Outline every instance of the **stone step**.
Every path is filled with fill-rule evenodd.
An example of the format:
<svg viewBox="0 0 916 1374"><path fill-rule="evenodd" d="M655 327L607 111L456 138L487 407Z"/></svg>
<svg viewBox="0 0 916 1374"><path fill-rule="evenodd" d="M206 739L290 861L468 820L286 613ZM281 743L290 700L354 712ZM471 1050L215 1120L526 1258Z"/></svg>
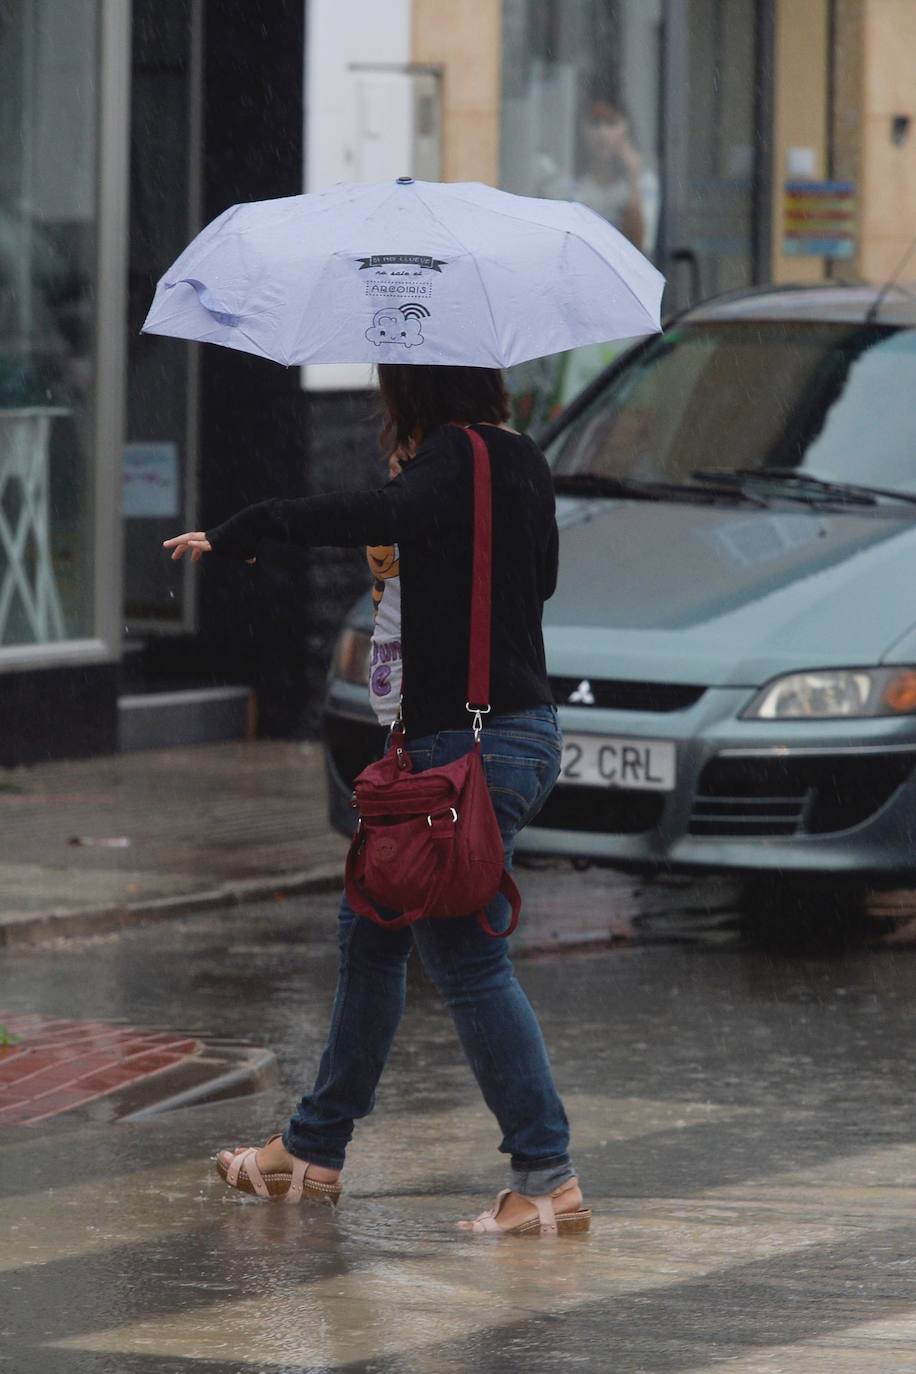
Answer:
<svg viewBox="0 0 916 1374"><path fill-rule="evenodd" d="M240 685L126 695L118 699L118 749L127 752L252 738L254 734L254 697L251 687Z"/></svg>

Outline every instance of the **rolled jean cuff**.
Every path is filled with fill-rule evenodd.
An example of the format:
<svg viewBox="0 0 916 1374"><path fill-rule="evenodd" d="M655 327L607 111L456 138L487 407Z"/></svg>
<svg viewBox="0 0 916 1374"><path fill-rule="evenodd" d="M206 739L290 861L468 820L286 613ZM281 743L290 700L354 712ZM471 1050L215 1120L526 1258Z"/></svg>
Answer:
<svg viewBox="0 0 916 1374"><path fill-rule="evenodd" d="M325 1148L318 1147L314 1148L304 1147L292 1137L292 1133L288 1130L281 1135L282 1144L287 1151L296 1158L308 1163L321 1167L339 1170L343 1169L345 1156L341 1151L329 1151Z"/></svg>
<svg viewBox="0 0 916 1374"><path fill-rule="evenodd" d="M553 1192L570 1179L576 1177L576 1171L568 1155L550 1160L540 1161L535 1164L513 1163L509 1172L509 1186L511 1190L529 1196L543 1196Z"/></svg>

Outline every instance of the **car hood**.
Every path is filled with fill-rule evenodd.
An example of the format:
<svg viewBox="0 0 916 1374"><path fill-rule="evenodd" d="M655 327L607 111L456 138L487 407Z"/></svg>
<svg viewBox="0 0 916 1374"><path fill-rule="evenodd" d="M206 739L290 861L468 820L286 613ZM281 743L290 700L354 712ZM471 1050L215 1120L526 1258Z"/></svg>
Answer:
<svg viewBox="0 0 916 1374"><path fill-rule="evenodd" d="M553 674L664 681L703 685L757 686L779 673L809 667L877 665L916 621L909 589L916 574L916 521L911 513L882 505L867 513L662 503L563 499L557 502L561 536L559 585L545 609L545 636L550 670Z"/></svg>

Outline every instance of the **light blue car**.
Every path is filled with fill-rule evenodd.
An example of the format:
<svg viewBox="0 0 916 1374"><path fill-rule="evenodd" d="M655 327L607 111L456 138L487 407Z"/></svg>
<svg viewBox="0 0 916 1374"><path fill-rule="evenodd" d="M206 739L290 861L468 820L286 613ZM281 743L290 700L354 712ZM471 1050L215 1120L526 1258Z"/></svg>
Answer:
<svg viewBox="0 0 916 1374"><path fill-rule="evenodd" d="M916 877L916 297L901 289L830 287L764 291L720 299L686 312L663 333L628 351L561 416L543 442L555 472L561 540L559 587L544 616L548 663L566 740L561 780L539 817L519 838L518 850L608 863L625 869L850 876L862 881L895 883ZM328 691L325 734L332 817L343 830L353 825L348 803L353 776L377 753L383 738L368 709L365 684L370 616L368 601L356 609L342 632Z"/></svg>

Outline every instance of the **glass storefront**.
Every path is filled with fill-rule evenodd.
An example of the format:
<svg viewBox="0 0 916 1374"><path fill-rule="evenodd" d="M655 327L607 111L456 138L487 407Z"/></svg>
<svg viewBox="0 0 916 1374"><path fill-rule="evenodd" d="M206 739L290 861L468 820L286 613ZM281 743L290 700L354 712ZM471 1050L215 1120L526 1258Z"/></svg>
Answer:
<svg viewBox="0 0 916 1374"><path fill-rule="evenodd" d="M658 159L659 53L662 0L582 0L572 5L559 0L504 0L501 177L504 188L517 194L579 200L606 218L651 257L657 247L660 196Z"/></svg>
<svg viewBox="0 0 916 1374"><path fill-rule="evenodd" d="M94 632L93 522L96 368L96 293L98 173L99 4L94 0L0 0L0 648L87 638Z"/></svg>
<svg viewBox="0 0 916 1374"><path fill-rule="evenodd" d="M600 214L658 264L668 277L667 309L757 280L767 267L759 261L760 152L755 121L767 75L760 70L758 0L503 0L501 184L517 194L579 200ZM537 429L626 346L619 344L582 350L511 371L517 422Z"/></svg>
<svg viewBox="0 0 916 1374"><path fill-rule="evenodd" d="M657 257L661 201L660 156L660 49L663 0L580 0L572 5L561 0L503 0L503 48L501 146L501 183L506 190L522 195L577 200L597 211L652 259ZM592 347L512 368L509 378L517 424L536 430L615 356L623 344Z"/></svg>

